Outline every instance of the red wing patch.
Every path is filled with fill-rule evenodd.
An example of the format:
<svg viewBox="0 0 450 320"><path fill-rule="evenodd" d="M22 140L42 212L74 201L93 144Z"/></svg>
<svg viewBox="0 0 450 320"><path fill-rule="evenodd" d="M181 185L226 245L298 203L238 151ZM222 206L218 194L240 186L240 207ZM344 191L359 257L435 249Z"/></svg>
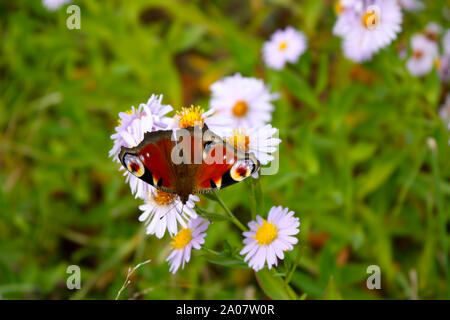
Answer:
<svg viewBox="0 0 450 320"><path fill-rule="evenodd" d="M174 143L171 139L166 138L158 141L156 143L152 142L145 145L136 153L143 163L146 169L150 171L153 177L154 186L161 186L168 189L173 189L175 185L175 179L176 179L171 158L171 154Z"/></svg>
<svg viewBox="0 0 450 320"><path fill-rule="evenodd" d="M194 189L197 192L201 192L215 187L220 188L222 176L229 171L233 164L237 160L237 156L234 151L227 148L226 145L218 144L210 148L207 154L197 172L197 174ZM217 186L212 185L211 180L215 185Z"/></svg>

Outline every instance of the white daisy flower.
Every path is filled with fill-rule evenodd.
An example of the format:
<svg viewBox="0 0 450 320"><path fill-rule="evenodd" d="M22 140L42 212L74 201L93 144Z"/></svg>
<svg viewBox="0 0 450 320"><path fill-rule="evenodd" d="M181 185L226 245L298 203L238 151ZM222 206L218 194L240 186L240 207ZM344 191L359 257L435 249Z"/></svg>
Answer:
<svg viewBox="0 0 450 320"><path fill-rule="evenodd" d="M209 225L209 221L206 220L200 217L190 220L187 227L182 229L172 238L173 240L171 243L173 250L170 254L166 260L170 265L169 271L175 274L180 267L180 265L183 270L185 263L190 261L191 252L192 248L199 250L204 243L206 234L205 232Z"/></svg>
<svg viewBox="0 0 450 320"><path fill-rule="evenodd" d="M232 76L226 77L212 84L210 88L212 92L212 97L210 103L211 110L215 110L215 115L223 117L230 120L233 128L243 127L250 128L257 127L263 125L271 120L271 114L274 108L271 102L278 99L279 95L275 93L270 93L269 89L261 79L243 77L238 73Z"/></svg>
<svg viewBox="0 0 450 320"><path fill-rule="evenodd" d="M64 5L69 3L73 0L43 0L42 3L45 8L50 11L54 11L58 9Z"/></svg>
<svg viewBox="0 0 450 320"><path fill-rule="evenodd" d="M307 47L307 40L303 32L297 30L290 26L283 30L278 30L274 33L272 35L269 41L265 42L263 46L263 57L267 66L273 69L278 70L282 70L287 62L296 63L300 57L305 51Z"/></svg>
<svg viewBox="0 0 450 320"><path fill-rule="evenodd" d="M298 239L294 237L299 231L300 222L298 218L294 217L294 212L286 208L278 207L272 207L266 220L259 216L256 217L256 221L252 221L248 223L250 231L242 233L245 238L243 241L244 247L239 254L246 255L244 259L245 262L249 261L249 266L256 271L262 270L266 262L269 269L274 265L277 266L278 262L277 258L284 259L284 252L293 249L293 245L297 243Z"/></svg>
<svg viewBox="0 0 450 320"><path fill-rule="evenodd" d="M393 40L397 38L397 34L401 31L402 15L401 10L396 1L390 0L369 0L364 2L364 8L360 11L353 10L356 18L348 19L347 33L343 35L344 39L343 47L346 57L357 62L361 62L370 59L372 54L377 53L380 49L389 45Z"/></svg>
<svg viewBox="0 0 450 320"><path fill-rule="evenodd" d="M274 128L269 124L262 127L249 129L241 128L235 129L226 135L226 141L237 149L248 153L252 152L262 165L266 165L275 158L271 154L275 152L281 140L273 137L278 131L278 129Z"/></svg>
<svg viewBox="0 0 450 320"><path fill-rule="evenodd" d="M416 34L411 39L412 55L407 62L407 68L410 73L414 76L422 76L428 74L433 68L435 61L438 56L438 48L436 44L428 40L426 36L422 34Z"/></svg>
<svg viewBox="0 0 450 320"><path fill-rule="evenodd" d="M399 3L402 8L407 11L414 12L420 11L424 9L425 5L424 4L421 0L398 0Z"/></svg>
<svg viewBox="0 0 450 320"><path fill-rule="evenodd" d="M109 156L119 163L118 155L122 146L129 147L133 147L139 144L143 140L145 132L151 132L157 130L164 129L171 120L164 115L172 110L171 106L161 104L162 96L158 96L152 95L146 104L141 104L138 109L132 107L130 111L119 113L119 124L115 129L116 132L110 136L114 143L112 148L109 153ZM126 182L129 183L131 190L135 197L145 198L148 193L152 190L152 186L138 178L120 166L119 170L124 170L124 176L126 176Z"/></svg>
<svg viewBox="0 0 450 320"><path fill-rule="evenodd" d="M139 221L144 221L146 226L146 233L151 235L155 234L157 238L162 238L164 235L167 228L168 233L172 236L178 232L178 223L185 229L189 220L198 217L194 210L195 202L199 202L199 197L191 194L188 201L183 205L178 195L167 193L152 187L152 190L150 191L145 199L145 203L138 208L143 212L139 217Z"/></svg>

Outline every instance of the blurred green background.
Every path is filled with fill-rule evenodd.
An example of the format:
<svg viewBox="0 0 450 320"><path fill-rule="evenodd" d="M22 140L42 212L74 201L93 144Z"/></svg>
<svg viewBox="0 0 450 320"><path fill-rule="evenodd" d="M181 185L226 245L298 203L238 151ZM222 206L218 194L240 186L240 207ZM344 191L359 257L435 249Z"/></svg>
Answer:
<svg viewBox="0 0 450 320"><path fill-rule="evenodd" d="M138 269L120 298L171 299L268 299L251 270L213 263L205 252L196 251L188 265L174 276L169 273L165 259L170 250L168 235L162 240L145 236L143 225L138 221L140 201L133 198L116 164L107 157L118 113L147 100L152 93L164 95L163 102L172 104L176 109L193 104L208 107L210 83L235 72L262 78L282 96L276 103L272 124L280 130L280 169L277 175L261 177L265 215L273 204L290 207L301 220L300 242L287 260L288 264L298 258L298 267L291 281L292 288L300 295L307 293L307 299L322 299L331 277L339 295L345 299L450 299L448 256L450 191L449 133L437 114L448 89L434 72L422 79L410 77L398 55L398 48L408 44L410 36L433 20L448 28L450 24L444 17L445 1L426 1L428 8L417 14L406 13L400 38L365 65L357 65L342 57L339 40L330 33L335 20L332 1L251 0L177 1L74 1L81 9L81 30L66 29L66 6L54 12L45 11L40 1L0 1L0 297L8 299L113 299L123 284L128 268L150 258L150 263ZM298 63L278 72L267 70L261 61L261 46L274 30L291 25L305 32L310 46ZM206 247L219 251L233 251L241 245L240 231L229 223L217 221L210 226L206 240ZM222 198L243 222L250 219L249 183L242 183L221 192ZM81 267L81 290L67 290L66 285L66 267L74 264ZM375 264L381 267L382 290L368 290L366 267ZM203 197L199 207L213 212L224 213L216 203ZM438 145L434 151L427 146L428 137L433 137ZM283 262L277 270L283 272Z"/></svg>

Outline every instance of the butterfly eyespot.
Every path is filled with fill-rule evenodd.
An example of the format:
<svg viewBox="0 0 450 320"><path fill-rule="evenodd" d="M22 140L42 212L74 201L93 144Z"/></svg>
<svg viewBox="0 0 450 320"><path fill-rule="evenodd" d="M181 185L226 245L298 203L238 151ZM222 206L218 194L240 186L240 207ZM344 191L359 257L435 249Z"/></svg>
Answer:
<svg viewBox="0 0 450 320"><path fill-rule="evenodd" d="M241 181L246 178L252 174L255 166L250 159L245 159L243 160L239 160L235 162L235 163L230 170L230 175L233 180L238 182Z"/></svg>
<svg viewBox="0 0 450 320"><path fill-rule="evenodd" d="M127 154L124 158L124 163L126 166L127 170L137 177L140 177L144 175L145 171L145 169L141 161L137 156L129 154Z"/></svg>

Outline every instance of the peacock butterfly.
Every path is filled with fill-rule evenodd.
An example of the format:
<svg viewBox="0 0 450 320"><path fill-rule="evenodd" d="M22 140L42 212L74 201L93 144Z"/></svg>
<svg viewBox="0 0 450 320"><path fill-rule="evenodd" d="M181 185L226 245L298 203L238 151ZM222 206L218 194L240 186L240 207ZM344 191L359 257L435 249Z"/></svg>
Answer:
<svg viewBox="0 0 450 320"><path fill-rule="evenodd" d="M219 136L210 131L206 125L202 127L190 127L174 131L170 130L162 130L145 133L143 141L135 147L131 148L122 147L119 156L120 161L127 170L140 179L165 192L177 194L183 203L187 202L190 194L211 192L215 189L220 189L241 181L257 171L259 167L259 162L253 154L240 151L229 144Z"/></svg>

